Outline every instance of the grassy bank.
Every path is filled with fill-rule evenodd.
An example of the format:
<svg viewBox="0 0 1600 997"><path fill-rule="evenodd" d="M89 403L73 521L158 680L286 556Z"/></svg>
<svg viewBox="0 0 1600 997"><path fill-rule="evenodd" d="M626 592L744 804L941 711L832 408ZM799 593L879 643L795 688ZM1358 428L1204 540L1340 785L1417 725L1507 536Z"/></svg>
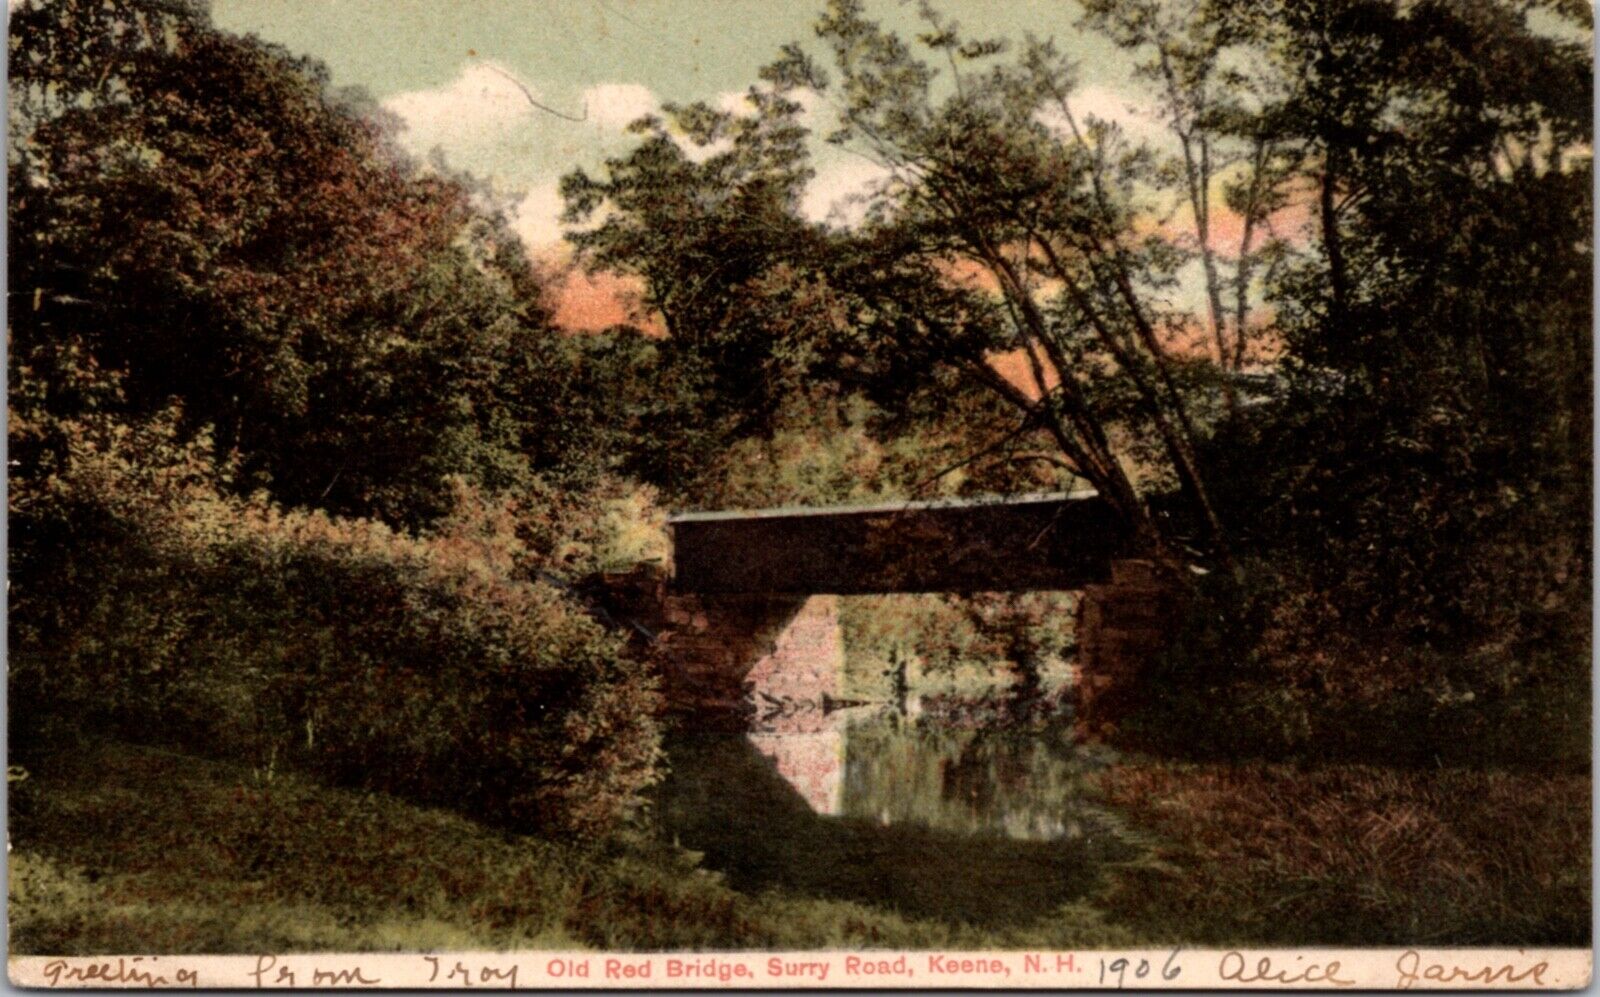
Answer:
<svg viewBox="0 0 1600 997"><path fill-rule="evenodd" d="M909 920L847 902L770 894L753 897L732 890L684 853L642 842L598 852L494 830L447 812L416 807L386 796L330 789L293 775L264 781L242 768L148 748L97 743L13 784L12 945L17 953L188 952L553 948L665 949L982 946L991 939L962 926ZM1070 946L1129 937L1084 911L1041 929L1039 936Z"/></svg>
<svg viewBox="0 0 1600 997"><path fill-rule="evenodd" d="M1402 773L1354 767L1306 771L1268 766L1224 768L1133 762L1111 771L1098 791L1126 820L1138 858L1106 868L1096 891L1033 924L1000 931L898 915L855 903L789 894L749 895L733 890L683 852L642 842L598 852L490 829L445 811L421 808L378 794L361 794L153 749L102 743L67 753L13 785L12 950L23 953L572 948L1066 947L1174 943L1582 943L1589 937L1588 778L1430 771Z"/></svg>
<svg viewBox="0 0 1600 997"><path fill-rule="evenodd" d="M1590 818L1591 779L1585 775L1455 769L1393 769L1362 765L1186 764L1135 762L1110 769L1101 787L1106 802L1160 840L1150 862L1118 871L1103 901L1124 921L1148 926L1165 939L1220 946L1247 941L1281 944L1418 945L1589 945L1591 909Z"/></svg>

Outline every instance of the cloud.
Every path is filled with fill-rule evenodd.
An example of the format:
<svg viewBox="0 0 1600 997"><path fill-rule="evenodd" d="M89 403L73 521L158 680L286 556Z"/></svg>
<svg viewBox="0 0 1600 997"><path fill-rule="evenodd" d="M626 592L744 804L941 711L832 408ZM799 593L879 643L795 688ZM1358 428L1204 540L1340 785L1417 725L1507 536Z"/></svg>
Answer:
<svg viewBox="0 0 1600 997"><path fill-rule="evenodd" d="M494 144L509 130L525 124L537 111L510 69L490 61L467 63L454 80L440 88L402 92L384 101L384 106L403 120L407 126L399 139L412 153L423 154L438 146L450 154ZM538 98L537 90L530 84L526 89Z"/></svg>
<svg viewBox="0 0 1600 997"><path fill-rule="evenodd" d="M1089 86L1079 90L1073 102L1077 113L1091 115L1120 124L1131 136L1148 138L1163 132L1165 127L1147 100L1112 89L1099 86Z"/></svg>
<svg viewBox="0 0 1600 997"><path fill-rule="evenodd" d="M593 85L580 92L534 81L499 63L478 59L462 64L455 78L440 87L403 92L384 100L384 106L405 124L396 140L411 154L422 159L438 148L450 166L509 188L531 192L519 207L522 229L532 245L545 241L554 231L559 205L554 186L558 178L576 166L593 166L622 151L633 141L624 128L638 117L657 109L658 101L651 89L638 83L614 82Z"/></svg>
<svg viewBox="0 0 1600 997"><path fill-rule="evenodd" d="M712 107L736 116L742 116L752 114L755 109L749 98L749 92L745 90L734 90L720 92L708 102Z"/></svg>
<svg viewBox="0 0 1600 997"><path fill-rule="evenodd" d="M857 225L863 220L869 196L891 176L889 169L867 160L851 159L819 166L801 199L800 210L803 217L816 222L828 222L846 227Z"/></svg>
<svg viewBox="0 0 1600 997"><path fill-rule="evenodd" d="M589 120L601 126L618 130L624 129L636 119L657 110L659 102L656 96L648 87L633 83L605 83L589 87L583 93L581 98Z"/></svg>
<svg viewBox="0 0 1600 997"><path fill-rule="evenodd" d="M1156 115L1147 98L1102 86L1085 86L1068 94L1068 106L1081 128L1091 116L1119 125L1128 137L1135 140L1153 140L1165 136L1165 126ZM1068 132L1069 125L1059 108L1051 106L1041 110L1036 117L1045 126L1059 132Z"/></svg>
<svg viewBox="0 0 1600 997"><path fill-rule="evenodd" d="M535 188L527 193L514 207L510 226L532 253L546 248L561 243L563 230L559 220L564 205L556 184L550 183Z"/></svg>

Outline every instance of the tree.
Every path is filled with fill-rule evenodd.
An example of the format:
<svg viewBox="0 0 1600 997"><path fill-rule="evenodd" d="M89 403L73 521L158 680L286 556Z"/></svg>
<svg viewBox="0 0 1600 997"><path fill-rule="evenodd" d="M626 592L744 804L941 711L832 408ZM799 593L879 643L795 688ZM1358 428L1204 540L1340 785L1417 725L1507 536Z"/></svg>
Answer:
<svg viewBox="0 0 1600 997"><path fill-rule="evenodd" d="M645 307L661 318L666 335L650 341L633 329L614 330L586 345L588 395L606 410L595 414L605 425L624 426L618 449L632 451L624 466L683 502L728 501L726 483L716 480L730 455L773 445L799 408L834 421L860 396L872 403L871 431L883 437L926 428L972 406L970 386L949 378L952 357L959 354L987 379L1004 383L985 358L997 343L984 324L961 317L971 306L984 313L989 307L901 258L894 237L859 239L808 223L798 213L799 196L811 174L792 86L774 73L751 90L746 115L692 103L634 124L643 141L625 156L609 160L598 178L577 170L562 182L570 222L602 219L597 226L569 236L587 265L639 277ZM933 340L914 331L929 325L942 330Z"/></svg>
<svg viewBox="0 0 1600 997"><path fill-rule="evenodd" d="M447 176L421 174L391 147L375 110L332 95L324 68L260 42L215 31L198 5L160 0L113 4L67 0L19 5L12 13L11 77L14 97L10 151L12 347L23 364L72 341L120 379L122 409L131 416L159 411L178 399L191 432L209 424L221 452L239 455L239 488L267 487L285 502L419 526L447 509L446 477L463 473L493 490L513 487L532 470L559 465L560 392L550 388L563 363L527 261L505 226L475 209L469 188Z"/></svg>
<svg viewBox="0 0 1600 997"><path fill-rule="evenodd" d="M922 49L949 64L947 80L906 41L866 19L860 2L836 0L818 22L817 33L829 47L839 83L795 45L771 71L778 80L836 94L842 125L829 139L882 163L895 178L881 193L867 233L902 261L914 261L933 282L954 265L978 271L988 287L961 295L961 324L985 323L992 337L1025 357L1030 381L1026 389L995 375L988 358L957 349L965 370L1050 435L1070 472L1090 482L1119 510L1145 546L1162 544L1144 497L1123 461L1130 437L1157 440L1161 464L1145 471L1174 477L1217 553L1227 558L1226 533L1195 450L1203 431L1193 411L1193 361L1174 350L1186 318L1166 304L1183 256L1167 238L1138 232L1154 177L1149 151L1131 146L1113 124L1074 115L1070 102L1072 68L1051 42L1030 39L1010 64L997 60L1008 48L1001 42L968 39L925 4Z"/></svg>
<svg viewBox="0 0 1600 997"><path fill-rule="evenodd" d="M1226 59L1237 42L1228 20L1215 15L1205 2L1164 3L1153 0L1085 0L1083 26L1107 35L1121 47L1141 55L1135 76L1153 85L1156 113L1179 150L1165 168L1176 180L1192 229L1191 252L1198 258L1204 286L1208 320L1218 369L1236 374L1242 370L1250 353L1252 311L1257 303L1255 285L1265 263L1269 283L1285 242L1272 229L1272 216L1289 203L1298 164L1298 146L1283 140L1262 108L1273 99L1269 83ZM1220 248L1222 236L1213 223L1222 209L1236 215L1239 233L1230 260ZM1221 385L1231 411L1237 413L1238 399L1233 378L1223 377Z"/></svg>
<svg viewBox="0 0 1600 997"><path fill-rule="evenodd" d="M1260 28L1288 83L1283 135L1305 145L1317 184L1319 246L1300 256L1274 293L1282 330L1309 393L1312 380L1351 405L1350 414L1385 427L1375 438L1399 445L1394 460L1404 467L1404 452L1431 453L1439 432L1457 432L1474 465L1498 449L1504 475L1570 473L1587 463L1589 269L1590 74L1580 42L1535 31L1520 6L1483 0L1465 4L1328 3L1302 24L1277 7L1262 13ZM1360 52L1359 84L1346 83L1338 54Z"/></svg>
<svg viewBox="0 0 1600 997"><path fill-rule="evenodd" d="M582 223L601 215L600 224L569 236L585 265L641 278L646 308L660 317L667 334L653 346L656 377L679 398L669 417L682 428L653 465L651 480L681 494L691 491L697 472L726 440L769 432L780 400L794 387L803 358L784 354L801 339L783 334L784 298L803 291L819 235L798 217L796 206L809 174L803 144L804 132L794 121L800 107L781 92L755 87L748 94L754 113L740 116L702 103L664 108L664 117L649 115L631 126L642 141L628 155L608 160L599 178L579 168L562 179L568 222Z"/></svg>
<svg viewBox="0 0 1600 997"><path fill-rule="evenodd" d="M1283 575L1293 601L1310 592L1315 610L1285 616L1301 644L1328 646L1329 633L1366 642L1341 666L1360 672L1360 656L1416 687L1428 683L1487 705L1530 685L1566 678L1586 690L1590 562L1592 175L1587 11L1553 4L1536 20L1528 5L1486 0L1447 3L1331 0L1324 2L1217 5L1212 11L1278 96L1259 110L1276 143L1296 148L1311 214L1310 238L1290 257L1269 289L1288 391L1215 442L1229 500L1253 526L1247 543Z"/></svg>

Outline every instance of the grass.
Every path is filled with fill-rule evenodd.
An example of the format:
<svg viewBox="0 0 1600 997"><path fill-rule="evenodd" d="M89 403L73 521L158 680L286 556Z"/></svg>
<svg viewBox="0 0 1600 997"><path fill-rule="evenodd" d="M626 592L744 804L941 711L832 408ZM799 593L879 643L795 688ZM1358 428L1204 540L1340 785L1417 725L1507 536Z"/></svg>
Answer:
<svg viewBox="0 0 1600 997"><path fill-rule="evenodd" d="M1191 944L1500 945L1588 945L1591 939L1590 776L1467 769L1396 769L1346 764L1306 768L1280 764L1190 765L1133 762L1108 770L1101 787L1107 803L1161 838L1152 864L1118 874L1105 901L1123 917L1169 940Z"/></svg>
<svg viewBox="0 0 1600 997"><path fill-rule="evenodd" d="M94 741L32 770L12 791L11 919L13 952L54 954L418 949L1053 948L1183 944L1588 944L1588 777L1448 771L1401 772L1351 766L1300 771L1287 766L1193 766L1133 760L1106 773L1098 790L1125 826L1131 860L1106 866L1095 889L1032 923L1001 928L905 916L861 903L776 892L743 894L681 850L640 841L599 851L493 830L448 812L408 804L150 748Z"/></svg>
<svg viewBox="0 0 1600 997"><path fill-rule="evenodd" d="M256 951L583 948L650 950L676 949L982 946L991 936L967 926L904 918L855 903L772 893L750 896L727 887L719 874L696 867L692 854L643 842L602 852L494 830L448 812L421 808L387 797L333 789L290 775L266 781L239 767L145 747L101 742L56 757L12 788L11 945L16 953L79 954L122 952L190 953ZM1050 938L1073 945L1126 936L1088 913L1042 929Z"/></svg>

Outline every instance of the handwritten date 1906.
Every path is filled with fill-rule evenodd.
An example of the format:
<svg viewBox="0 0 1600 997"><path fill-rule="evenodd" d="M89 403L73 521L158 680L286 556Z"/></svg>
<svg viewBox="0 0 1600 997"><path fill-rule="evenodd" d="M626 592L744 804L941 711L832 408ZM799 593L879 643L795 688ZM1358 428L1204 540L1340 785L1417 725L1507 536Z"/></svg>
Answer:
<svg viewBox="0 0 1600 997"><path fill-rule="evenodd" d="M1109 960L1103 958L1099 959L1099 984L1110 983L1119 989L1125 986L1131 979L1136 986L1150 977L1153 967L1148 959L1142 958L1117 957ZM1174 949L1169 955L1160 969L1160 978L1165 981L1174 981L1181 973L1183 968L1175 962L1180 949Z"/></svg>

